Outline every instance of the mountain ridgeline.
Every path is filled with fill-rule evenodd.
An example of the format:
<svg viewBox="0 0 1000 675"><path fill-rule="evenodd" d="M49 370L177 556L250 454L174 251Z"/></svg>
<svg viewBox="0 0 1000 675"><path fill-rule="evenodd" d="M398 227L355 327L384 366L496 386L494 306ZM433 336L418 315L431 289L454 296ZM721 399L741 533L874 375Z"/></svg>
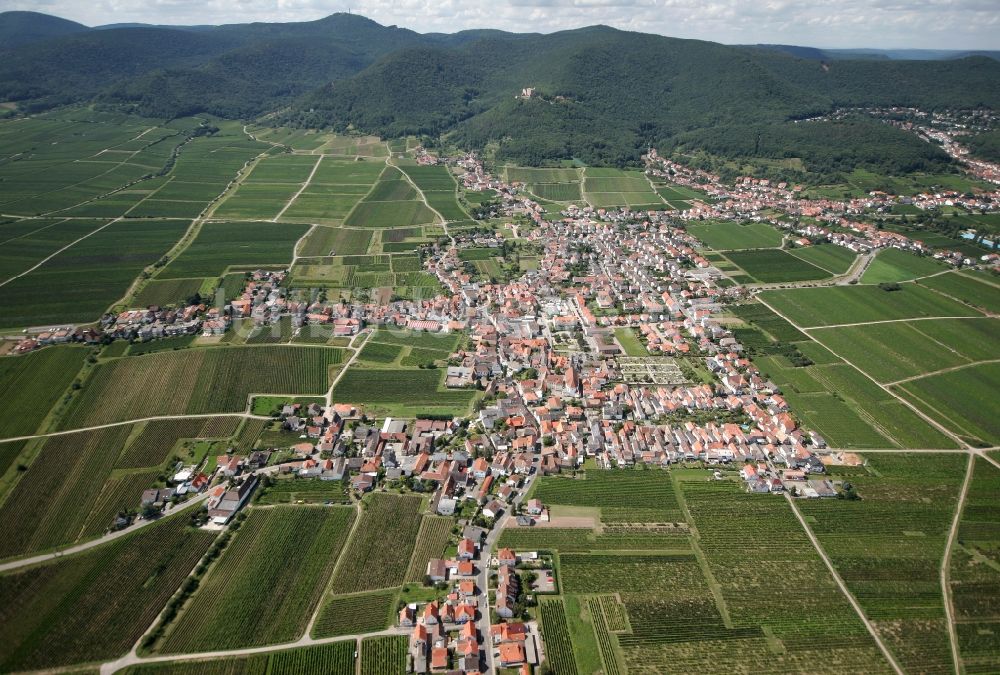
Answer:
<svg viewBox="0 0 1000 675"><path fill-rule="evenodd" d="M721 157L801 158L806 169L825 173L860 166L897 171L941 169L949 163L945 153L902 132L863 118L840 122L795 122L839 107L901 105L927 109L1000 107L1000 62L984 56L928 61L862 58L823 61L806 49L739 47L630 32L597 26L545 35L484 30L444 34L422 34L345 13L301 23L181 27L128 26L92 29L37 13L0 13L0 35L21 35L0 48L0 98L28 114L65 104L92 103L152 117L168 118L202 113L247 120L262 118L289 125L358 130L390 137L411 133L469 148L495 147L498 158L536 165L573 157L592 164L634 164L647 147L710 152ZM530 99L517 96L527 86L536 90Z"/></svg>

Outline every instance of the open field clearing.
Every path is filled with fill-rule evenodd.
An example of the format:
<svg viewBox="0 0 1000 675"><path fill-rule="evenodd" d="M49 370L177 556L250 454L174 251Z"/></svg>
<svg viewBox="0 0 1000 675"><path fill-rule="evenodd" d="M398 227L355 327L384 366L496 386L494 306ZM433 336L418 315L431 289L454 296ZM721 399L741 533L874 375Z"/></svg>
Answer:
<svg viewBox="0 0 1000 675"><path fill-rule="evenodd" d="M882 323L812 330L812 337L880 382L886 383L950 368L965 366L980 360L1000 357L1000 319L951 319Z"/></svg>
<svg viewBox="0 0 1000 675"><path fill-rule="evenodd" d="M962 455L871 455L867 464L874 473L853 474L847 478L861 496L862 500L800 500L796 502L841 576L906 672L951 673L951 657L939 571L967 460Z"/></svg>
<svg viewBox="0 0 1000 675"><path fill-rule="evenodd" d="M902 282L948 270L948 266L930 257L922 257L894 248L889 248L878 252L874 260L862 276L860 281L864 284L876 284L886 282Z"/></svg>
<svg viewBox="0 0 1000 675"><path fill-rule="evenodd" d="M309 228L305 225L268 223L262 222L212 222L204 224L193 242L159 274L159 279L219 276L231 266L246 269L270 265L285 266L292 260L294 246Z"/></svg>
<svg viewBox="0 0 1000 675"><path fill-rule="evenodd" d="M914 283L902 284L898 291L887 291L875 286L845 286L775 290L763 291L759 297L799 326L809 327L926 317L955 317L980 316L978 312Z"/></svg>
<svg viewBox="0 0 1000 675"><path fill-rule="evenodd" d="M414 495L400 495L374 494L366 499L360 522L331 583L330 589L333 594L351 593L392 588L403 584L421 525L422 498Z"/></svg>
<svg viewBox="0 0 1000 675"><path fill-rule="evenodd" d="M787 251L792 255L823 269L833 275L841 275L847 272L858 255L844 247L833 244L822 244L799 248L795 248Z"/></svg>
<svg viewBox="0 0 1000 675"><path fill-rule="evenodd" d="M543 477L535 489L534 496L547 504L595 507L600 508L602 521L606 523L618 522L635 523L643 522L660 523L682 522L683 518L676 500L670 473L665 471L626 471L593 469L587 471L585 480L559 477Z"/></svg>
<svg viewBox="0 0 1000 675"><path fill-rule="evenodd" d="M823 279L831 276L830 271L812 264L783 250L775 249L762 249L760 250L736 251L727 253L726 257L756 280L763 283L791 282Z"/></svg>
<svg viewBox="0 0 1000 675"><path fill-rule="evenodd" d="M771 248L778 248L783 240L780 232L769 225L762 223L741 224L729 222L708 222L710 223L687 224L686 228L688 232L703 242L710 248L717 250L729 250Z"/></svg>
<svg viewBox="0 0 1000 675"><path fill-rule="evenodd" d="M151 663L127 668L120 672L126 675L262 675L284 673L294 673L306 675L355 675L356 668L355 661L356 641L346 640L318 646L296 648L253 655L214 659Z"/></svg>
<svg viewBox="0 0 1000 675"><path fill-rule="evenodd" d="M991 312L1000 313L1000 278L996 281L983 277L975 277L965 273L954 271L919 280L920 284L958 300Z"/></svg>
<svg viewBox="0 0 1000 675"><path fill-rule="evenodd" d="M355 516L355 509L347 507L279 507L267 509L253 509L190 603L182 612L161 646L162 652L191 652L248 647L294 640L304 631L346 540Z"/></svg>
<svg viewBox="0 0 1000 675"><path fill-rule="evenodd" d="M1000 399L996 394L1000 389L1000 363L989 363L928 376L894 385L893 389L917 406L921 410L951 430L974 444L982 446L993 446L1000 443Z"/></svg>
<svg viewBox="0 0 1000 675"><path fill-rule="evenodd" d="M996 609L1000 604L1000 469L982 458L976 458L971 481L964 506L950 566L950 583L955 615L959 649L966 672L974 673L996 672L1000 667L1000 621Z"/></svg>
<svg viewBox="0 0 1000 675"><path fill-rule="evenodd" d="M779 671L840 672L850 671L887 672L890 668L861 621L837 586L784 499L744 494L734 483L683 482L684 498L700 536L699 543L734 626L738 629L763 631L753 657L732 650L735 645L727 646L726 653L743 658L762 659L755 670ZM792 568L797 582L792 585L779 580ZM702 661L719 665L718 660L702 651ZM641 620L630 611L629 616L633 629ZM765 642L777 646L774 640L780 641L781 649L762 647ZM746 593L747 588L766 589L761 593ZM689 669L701 669L689 662Z"/></svg>
<svg viewBox="0 0 1000 675"><path fill-rule="evenodd" d="M95 549L17 572L0 575L0 636L4 645L0 667L5 671L40 669L91 661L109 660L125 654L153 621L163 606L202 556L215 537L214 533L187 529L187 517L180 516L143 529L136 533Z"/></svg>
<svg viewBox="0 0 1000 675"><path fill-rule="evenodd" d="M0 327L23 326L93 321L124 294L136 276L147 266L157 261L184 233L188 225L180 221L121 221L112 224L53 257L37 269L7 284L0 288L0 305L6 309L0 317Z"/></svg>
<svg viewBox="0 0 1000 675"><path fill-rule="evenodd" d="M628 356L641 357L649 356L649 352L639 338L634 330L630 328L620 328L615 330L615 337Z"/></svg>
<svg viewBox="0 0 1000 675"><path fill-rule="evenodd" d="M80 370L88 353L87 348L74 346L53 346L36 352L20 356L0 359L0 383L4 392L4 413L0 418L0 437L11 437L29 435L35 432L52 407L64 394Z"/></svg>
<svg viewBox="0 0 1000 675"><path fill-rule="evenodd" d="M313 629L312 636L319 638L380 631L388 627L395 620L397 589L392 590L333 597L321 609Z"/></svg>
<svg viewBox="0 0 1000 675"><path fill-rule="evenodd" d="M158 415L243 411L249 393L290 393L306 395L324 394L329 384L329 369L343 362L343 352L337 348L260 346L213 348L156 353L137 357L127 357L98 365L75 399L62 427L69 428L94 425Z"/></svg>

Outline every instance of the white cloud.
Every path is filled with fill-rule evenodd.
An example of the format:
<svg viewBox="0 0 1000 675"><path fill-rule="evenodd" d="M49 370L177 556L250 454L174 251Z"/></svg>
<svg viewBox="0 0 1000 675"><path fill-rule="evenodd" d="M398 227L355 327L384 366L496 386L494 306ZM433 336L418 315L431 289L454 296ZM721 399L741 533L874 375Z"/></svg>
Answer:
<svg viewBox="0 0 1000 675"><path fill-rule="evenodd" d="M127 22L167 24L209 24L260 21L309 21L340 11L353 11L385 24L393 24L424 32L449 32L472 28L496 28L520 32L548 32L600 23L631 30L735 44L766 42L828 47L1000 49L1000 4L995 0L781 0L136 0L0 0L0 11L17 9L43 11L92 25Z"/></svg>

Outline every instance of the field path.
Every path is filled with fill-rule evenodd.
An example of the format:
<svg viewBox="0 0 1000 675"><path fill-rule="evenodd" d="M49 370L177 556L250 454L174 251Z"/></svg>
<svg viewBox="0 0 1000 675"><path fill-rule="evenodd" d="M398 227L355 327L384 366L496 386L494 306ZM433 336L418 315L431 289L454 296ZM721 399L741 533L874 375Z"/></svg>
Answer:
<svg viewBox="0 0 1000 675"><path fill-rule="evenodd" d="M320 154L312 170L305 181L301 186L298 191L291 196L284 206L275 217L270 220L273 222L277 222L288 209L308 187L316 173L324 156Z"/></svg>
<svg viewBox="0 0 1000 675"><path fill-rule="evenodd" d="M361 347L354 348L353 354L343 365L343 366L333 380L325 396L325 405L329 408L332 404L332 397L333 391L336 385L356 359L357 359L361 352ZM349 347L343 349L353 349Z"/></svg>
<svg viewBox="0 0 1000 675"><path fill-rule="evenodd" d="M891 386L909 382L937 375L964 369L975 366L1000 363L1000 359L988 359L990 360L975 361L917 375L892 382L886 383L888 387Z"/></svg>
<svg viewBox="0 0 1000 675"><path fill-rule="evenodd" d="M900 402L933 427L952 440L961 448L971 452L972 447L956 434L925 413L908 400L895 393L890 387L879 382L839 354L827 347L829 351L842 361L849 365L888 394L894 399ZM757 300L773 312L787 321L793 326L805 332L808 329L804 329L774 307L758 296ZM869 322L872 323L888 323L886 322ZM968 318L982 318L980 317L964 317Z"/></svg>
<svg viewBox="0 0 1000 675"><path fill-rule="evenodd" d="M929 317L917 317L894 319L888 319L860 322L804 327L798 326L793 323L796 327L805 332L837 328L852 327L892 323L901 323L917 321L942 320L964 320L990 318L982 316L931 316ZM759 297L757 299L777 313L778 312ZM792 323L787 317L783 317L791 323Z"/></svg>
<svg viewBox="0 0 1000 675"><path fill-rule="evenodd" d="M427 208L435 214L442 224L446 223L447 221L440 212L433 208L429 203L423 191L415 183L404 169L391 163L391 153L390 158L386 160L386 163L394 167L400 172L419 195L422 201Z"/></svg>
<svg viewBox="0 0 1000 675"><path fill-rule="evenodd" d="M73 241L54 252L27 270L0 282L1 287L21 277L26 276L66 250L72 247L81 241L88 238L93 235L122 220L122 216L118 217Z"/></svg>
<svg viewBox="0 0 1000 675"><path fill-rule="evenodd" d="M855 611L897 675L903 675L903 671L892 654L885 645L853 595L846 586L809 526L795 504L795 500L786 491L784 495L792 510L819 555L827 567L834 580Z"/></svg>
<svg viewBox="0 0 1000 675"><path fill-rule="evenodd" d="M130 534L154 522L159 522L159 519L149 520L137 520L133 525L117 531L109 533L95 539L50 553L37 555L0 564L0 573L2 573L80 552L103 545ZM203 503L210 496L210 492L206 491L198 496L171 508L164 512L164 517L174 515L195 505Z"/></svg>
<svg viewBox="0 0 1000 675"><path fill-rule="evenodd" d="M37 434L0 439L0 442L10 442L65 435L126 425L149 421L179 419L223 417L237 417L249 419L271 420L271 416L255 415L245 411L243 412L233 412L203 413L153 416L87 427L83 427L67 430L63 430Z"/></svg>
<svg viewBox="0 0 1000 675"><path fill-rule="evenodd" d="M964 504L973 472L976 457L978 453L969 453L966 473L955 509L954 517L948 535L940 570L940 582L942 589L949 638L955 673L963 672L954 615L952 596L950 585L950 570L951 554L957 534Z"/></svg>

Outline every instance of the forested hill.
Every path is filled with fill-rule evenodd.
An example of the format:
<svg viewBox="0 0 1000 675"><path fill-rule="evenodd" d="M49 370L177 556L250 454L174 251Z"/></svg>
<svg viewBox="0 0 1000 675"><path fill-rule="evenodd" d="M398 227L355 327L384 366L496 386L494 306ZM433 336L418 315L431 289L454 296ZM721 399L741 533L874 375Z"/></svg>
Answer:
<svg viewBox="0 0 1000 675"><path fill-rule="evenodd" d="M149 116L167 118L204 112L242 120L262 117L292 125L360 130L390 136L417 134L444 138L465 147L498 146L500 157L532 164L573 157L592 163L633 164L650 144L661 148L706 149L723 156L787 157L785 137L798 139L797 155L809 169L825 171L866 164L897 171L933 168L948 161L942 152L903 133L868 120L794 125L794 121L846 106L903 105L930 109L982 107L1000 108L1000 62L984 57L931 61L853 60L818 61L811 52L798 57L781 50L733 46L623 31L601 26L541 35L486 30L427 35L348 14L336 14L318 21L278 24L257 23L212 27L129 27L92 29L42 15L0 14L0 36L19 26L47 36L0 48L0 102L16 102L18 112L33 112L68 103L91 102ZM535 87L536 95L527 101L516 97L523 87Z"/></svg>
<svg viewBox="0 0 1000 675"><path fill-rule="evenodd" d="M828 64L773 52L594 27L542 36L478 40L459 46L410 49L391 54L351 78L338 81L308 96L282 117L286 122L306 126L352 127L383 134L443 134L467 148L500 143L500 157L532 164L571 156L593 163L633 163L648 145L699 148L720 136L735 142L712 144L721 155L785 156L789 148L771 140L790 132L791 121L821 114L838 106L903 105L934 109L954 107L1000 107L1000 62L981 57L947 61L840 61ZM924 169L947 161L942 152L901 132L864 120L848 125L813 124L793 131L814 150L814 166L828 168L875 161L894 171ZM875 141L890 144L893 153L882 160L864 146ZM515 99L522 87L536 87L538 95L530 100Z"/></svg>

